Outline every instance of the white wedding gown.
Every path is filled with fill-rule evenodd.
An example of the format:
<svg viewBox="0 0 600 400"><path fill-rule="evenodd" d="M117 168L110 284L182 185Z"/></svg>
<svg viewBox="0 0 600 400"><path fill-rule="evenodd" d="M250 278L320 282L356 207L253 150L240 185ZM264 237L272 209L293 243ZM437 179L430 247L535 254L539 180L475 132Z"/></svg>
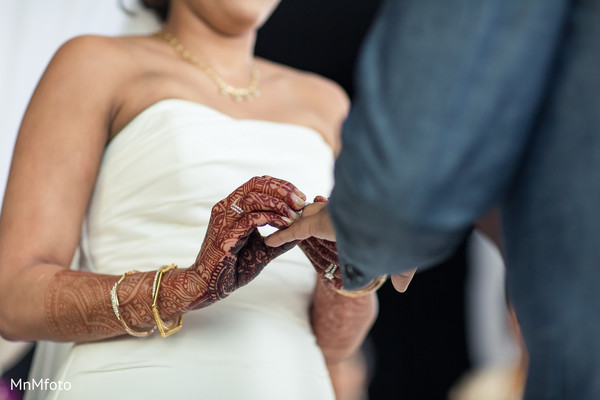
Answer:
<svg viewBox="0 0 600 400"><path fill-rule="evenodd" d="M257 120L238 120L205 106L185 100L167 99L158 102L142 112L115 137L106 150L83 230L80 267L98 273L119 275L131 269L155 270L162 265L173 263L185 268L194 262L204 237L212 206L254 176L268 175L291 181L311 199L317 194L328 195L332 185L333 152L317 132L303 126ZM297 247L271 262L256 279L227 298L208 307L185 314L181 331L165 339L157 335L147 338L122 337L72 346L54 369L45 359L46 368L54 371L50 381L70 382L70 390L29 393L29 398L70 399L208 399L313 400L334 398L324 359L311 330L309 311L316 275L308 260ZM45 363L38 355L36 362Z"/></svg>

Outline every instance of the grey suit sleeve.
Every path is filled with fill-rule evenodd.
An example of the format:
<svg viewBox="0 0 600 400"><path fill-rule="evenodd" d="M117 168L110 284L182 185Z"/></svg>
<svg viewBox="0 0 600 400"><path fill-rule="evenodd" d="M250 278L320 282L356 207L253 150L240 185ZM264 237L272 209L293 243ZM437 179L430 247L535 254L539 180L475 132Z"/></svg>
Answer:
<svg viewBox="0 0 600 400"><path fill-rule="evenodd" d="M476 218L501 198L524 156L531 141L537 113L543 105L544 94L556 60L555 54L562 32L567 6L564 0L447 0L443 1L393 0L382 5L378 18L363 47L357 74L357 96L343 131L343 148L335 166L335 186L330 199L330 208L337 235L339 255L345 287L359 288L376 275L431 265L448 257L462 240Z"/></svg>

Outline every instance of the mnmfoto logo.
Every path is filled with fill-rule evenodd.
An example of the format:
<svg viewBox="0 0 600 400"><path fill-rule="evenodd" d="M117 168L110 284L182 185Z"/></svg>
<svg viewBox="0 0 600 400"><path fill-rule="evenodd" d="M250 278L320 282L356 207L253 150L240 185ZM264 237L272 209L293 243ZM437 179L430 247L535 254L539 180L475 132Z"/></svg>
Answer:
<svg viewBox="0 0 600 400"><path fill-rule="evenodd" d="M22 391L39 390L48 391L46 390L57 391L63 391L61 390L69 391L71 388L71 383L69 382L58 381L58 382L47 379L41 379L37 380L33 379L28 381L24 381L21 379L15 382L12 378L11 381L11 391L16 389Z"/></svg>

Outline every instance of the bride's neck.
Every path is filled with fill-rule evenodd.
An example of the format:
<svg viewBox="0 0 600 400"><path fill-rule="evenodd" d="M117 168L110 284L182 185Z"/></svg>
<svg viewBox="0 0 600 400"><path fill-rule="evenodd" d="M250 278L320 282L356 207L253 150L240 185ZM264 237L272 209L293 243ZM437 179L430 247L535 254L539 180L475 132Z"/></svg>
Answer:
<svg viewBox="0 0 600 400"><path fill-rule="evenodd" d="M171 12L165 24L163 29L176 37L185 48L216 71L224 78L234 81L239 79L244 84L248 78L248 72L253 62L256 30L249 30L237 35L228 35L215 29L200 18L188 11L175 8Z"/></svg>

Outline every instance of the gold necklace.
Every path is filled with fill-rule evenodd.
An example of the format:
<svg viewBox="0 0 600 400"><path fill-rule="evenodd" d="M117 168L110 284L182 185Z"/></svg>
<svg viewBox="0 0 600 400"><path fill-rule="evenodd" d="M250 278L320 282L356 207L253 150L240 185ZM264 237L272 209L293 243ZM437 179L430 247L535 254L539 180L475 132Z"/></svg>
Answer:
<svg viewBox="0 0 600 400"><path fill-rule="evenodd" d="M253 63L251 70L251 78L250 85L245 88L240 88L232 86L227 83L210 67L198 59L181 44L178 39L169 33L162 30L158 30L155 35L164 40L185 60L194 65L207 75L207 77L215 83L219 89L219 92L223 95L229 95L234 101L239 102L243 100L248 101L260 95L258 88L260 77L260 73L257 66Z"/></svg>

